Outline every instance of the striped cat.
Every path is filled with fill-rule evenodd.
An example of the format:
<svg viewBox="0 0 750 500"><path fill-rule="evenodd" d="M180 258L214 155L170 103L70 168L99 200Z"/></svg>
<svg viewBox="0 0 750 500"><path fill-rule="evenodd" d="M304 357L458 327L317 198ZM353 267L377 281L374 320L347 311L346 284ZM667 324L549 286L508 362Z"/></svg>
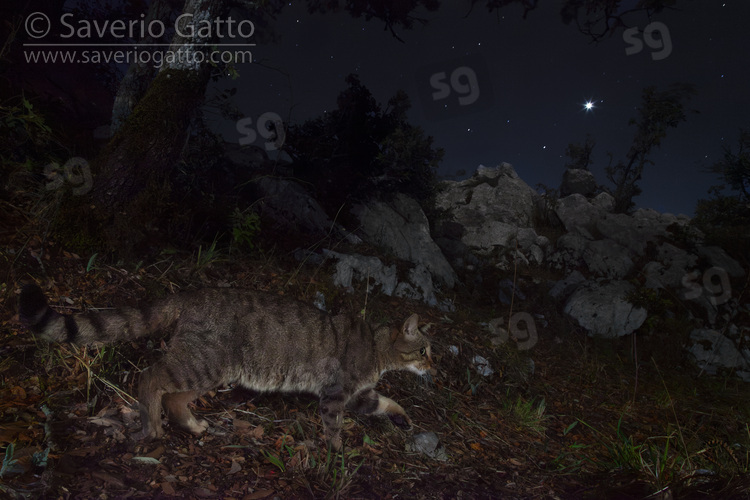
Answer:
<svg viewBox="0 0 750 500"><path fill-rule="evenodd" d="M201 434L209 427L206 421L196 419L187 405L203 393L222 385L236 383L255 391L308 392L317 394L326 438L334 449L341 449L340 431L344 408L367 414L386 415L410 423L402 406L376 392L374 387L383 373L390 370L408 370L420 375L433 371L429 340L419 331L417 314L411 315L400 329L384 326L373 328L356 316L330 315L308 304L280 296L242 289L211 289L175 294L142 307L68 315L62 315L50 308L43 292L37 285L25 285L19 297L19 318L36 334L49 341L74 343L81 345L124 340L145 336L175 325L164 357L141 374L139 388L142 428L135 438L160 438L163 434L161 415L162 406L169 420L196 434Z"/></svg>

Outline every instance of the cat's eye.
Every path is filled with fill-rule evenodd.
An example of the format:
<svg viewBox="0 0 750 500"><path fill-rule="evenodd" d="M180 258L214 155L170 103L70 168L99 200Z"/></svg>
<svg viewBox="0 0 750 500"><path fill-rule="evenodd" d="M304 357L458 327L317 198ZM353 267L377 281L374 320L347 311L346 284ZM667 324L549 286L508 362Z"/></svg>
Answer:
<svg viewBox="0 0 750 500"><path fill-rule="evenodd" d="M420 350L420 354L421 356L425 356L426 354L426 348L424 347L423 346Z"/></svg>

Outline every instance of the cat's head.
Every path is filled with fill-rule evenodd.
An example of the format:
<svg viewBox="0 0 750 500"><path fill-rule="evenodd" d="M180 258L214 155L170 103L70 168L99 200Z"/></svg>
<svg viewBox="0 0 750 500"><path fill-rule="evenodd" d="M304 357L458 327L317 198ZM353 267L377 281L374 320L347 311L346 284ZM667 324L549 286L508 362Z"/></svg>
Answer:
<svg viewBox="0 0 750 500"><path fill-rule="evenodd" d="M397 369L403 369L411 371L419 375L423 375L428 372L432 375L436 374L431 356L431 348L429 340L418 328L418 315L413 313L404 323L400 331L396 328L392 329L390 338L391 342L391 347L394 351L392 357Z"/></svg>

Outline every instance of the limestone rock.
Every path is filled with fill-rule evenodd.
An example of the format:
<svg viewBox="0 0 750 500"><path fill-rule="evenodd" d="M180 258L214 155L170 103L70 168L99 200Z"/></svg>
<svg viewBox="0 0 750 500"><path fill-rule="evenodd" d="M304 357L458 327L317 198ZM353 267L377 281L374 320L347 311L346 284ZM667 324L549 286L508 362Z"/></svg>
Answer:
<svg viewBox="0 0 750 500"><path fill-rule="evenodd" d="M424 267L449 288L454 287L456 280L455 272L439 248L430 235L429 222L422 209L414 199L399 193L392 202L375 201L355 206L352 211L360 220L362 233L367 241L385 248L398 258Z"/></svg>
<svg viewBox="0 0 750 500"><path fill-rule="evenodd" d="M619 281L611 282L589 282L577 289L568 300L564 308L564 312L577 321L580 326L587 330L589 335L610 338L614 338L630 334L640 327L647 317L647 311L641 308L637 308L625 300L628 293L635 289L629 282Z"/></svg>

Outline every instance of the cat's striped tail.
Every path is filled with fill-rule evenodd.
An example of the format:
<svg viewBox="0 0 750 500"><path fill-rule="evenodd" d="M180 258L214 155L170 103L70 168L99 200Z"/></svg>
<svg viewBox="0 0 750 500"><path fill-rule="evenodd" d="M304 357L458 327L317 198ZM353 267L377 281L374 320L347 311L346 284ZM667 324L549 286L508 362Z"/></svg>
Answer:
<svg viewBox="0 0 750 500"><path fill-rule="evenodd" d="M177 310L170 313L169 308L159 306L132 308L122 308L99 312L90 312L72 315L64 315L57 312L50 307L41 288L34 284L23 286L19 298L19 320L35 334L48 341L75 343L81 345L130 339L149 335L173 322L179 314Z"/></svg>

